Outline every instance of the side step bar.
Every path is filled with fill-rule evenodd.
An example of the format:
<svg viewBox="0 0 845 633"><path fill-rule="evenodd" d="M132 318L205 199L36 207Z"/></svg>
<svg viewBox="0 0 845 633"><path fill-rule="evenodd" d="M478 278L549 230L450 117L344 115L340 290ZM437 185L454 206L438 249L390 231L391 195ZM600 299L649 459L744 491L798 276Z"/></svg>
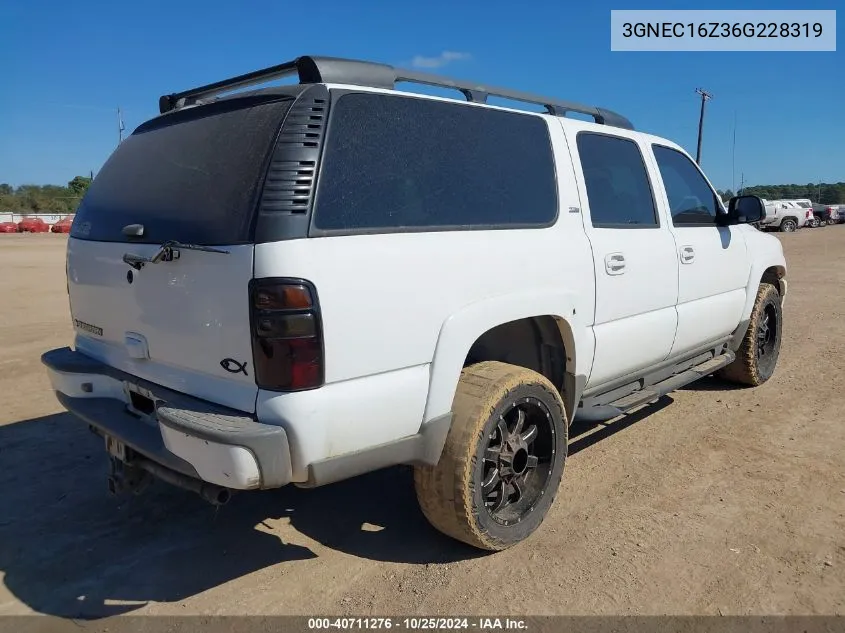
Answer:
<svg viewBox="0 0 845 633"><path fill-rule="evenodd" d="M611 419L629 412L644 405L654 402L663 396L708 375L732 363L737 356L732 350L727 350L722 354L638 391L629 394L605 405L594 407L595 411L591 411L592 407L577 413L577 417L583 419Z"/></svg>

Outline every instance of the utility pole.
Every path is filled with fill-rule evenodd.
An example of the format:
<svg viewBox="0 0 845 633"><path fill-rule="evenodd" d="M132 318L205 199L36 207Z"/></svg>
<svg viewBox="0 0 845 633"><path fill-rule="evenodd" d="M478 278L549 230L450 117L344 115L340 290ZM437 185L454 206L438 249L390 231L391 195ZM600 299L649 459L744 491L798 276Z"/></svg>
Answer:
<svg viewBox="0 0 845 633"><path fill-rule="evenodd" d="M121 110L118 105L117 112L119 137L118 146L122 141L122 135L125 128L123 122L121 114Z"/></svg>
<svg viewBox="0 0 845 633"><path fill-rule="evenodd" d="M698 133L698 142L697 147L696 162L700 165L701 152L703 125L704 119L705 104L707 100L712 99L712 95L703 89L697 88L695 92L701 96L701 106Z"/></svg>
<svg viewBox="0 0 845 633"><path fill-rule="evenodd" d="M741 176L741 180L740 189L737 195L741 195L741 194L744 189L744 172L742 172Z"/></svg>
<svg viewBox="0 0 845 633"><path fill-rule="evenodd" d="M736 137L736 127L737 123L736 118L736 111L735 111L732 147L732 186L731 190L736 194L735 181L735 159Z"/></svg>

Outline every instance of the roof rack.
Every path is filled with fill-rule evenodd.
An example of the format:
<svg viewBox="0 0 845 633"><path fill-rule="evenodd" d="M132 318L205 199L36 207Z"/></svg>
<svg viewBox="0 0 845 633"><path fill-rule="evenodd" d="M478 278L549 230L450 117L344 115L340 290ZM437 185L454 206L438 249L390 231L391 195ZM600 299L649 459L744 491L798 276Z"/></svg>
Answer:
<svg viewBox="0 0 845 633"><path fill-rule="evenodd" d="M199 100L240 88L291 76L298 75L299 84L328 83L356 85L394 90L397 83L407 82L459 90L469 102L486 103L489 95L543 106L549 114L564 117L569 111L591 116L596 123L633 130L633 126L627 118L610 110L551 98L519 91L471 83L437 75L407 70L380 63L329 57L302 56L291 61L178 93L160 96L159 109L163 113L195 103Z"/></svg>

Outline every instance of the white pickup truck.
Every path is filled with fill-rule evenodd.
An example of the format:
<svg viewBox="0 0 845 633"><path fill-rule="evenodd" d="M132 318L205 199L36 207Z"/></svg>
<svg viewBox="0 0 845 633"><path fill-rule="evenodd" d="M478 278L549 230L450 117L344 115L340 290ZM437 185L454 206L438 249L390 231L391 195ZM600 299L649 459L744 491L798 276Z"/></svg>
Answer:
<svg viewBox="0 0 845 633"><path fill-rule="evenodd" d="M766 216L760 223L762 229L776 229L783 232L795 232L799 227L810 226L814 223L812 203L808 200L764 200Z"/></svg>
<svg viewBox="0 0 845 633"><path fill-rule="evenodd" d="M609 419L641 407L692 381L714 373L729 381L758 386L773 375L780 350L787 267L780 241L749 226L763 216L762 200L749 196L734 198L725 210L710 182L686 152L674 142L636 130L626 118L606 109L354 60L303 56L291 62L159 99L161 115L141 125L117 148L92 183L74 219L67 250L67 280L75 337L72 345L42 355L60 403L106 439L113 492L139 490L156 478L197 492L216 505L228 501L232 491L319 486L399 463L414 465L416 494L425 515L436 529L481 549L501 550L528 537L542 522L556 495L564 471L570 423L579 416ZM467 101L398 91L399 81L457 89ZM489 94L543 106L541 113L489 105ZM299 83L226 94L230 90L297 74ZM565 116L572 111L592 117L591 122Z"/></svg>

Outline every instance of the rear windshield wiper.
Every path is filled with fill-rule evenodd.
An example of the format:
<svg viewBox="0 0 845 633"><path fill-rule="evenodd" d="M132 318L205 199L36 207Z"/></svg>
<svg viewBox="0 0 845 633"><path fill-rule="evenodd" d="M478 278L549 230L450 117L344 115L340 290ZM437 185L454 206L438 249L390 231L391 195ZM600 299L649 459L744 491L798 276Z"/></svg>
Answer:
<svg viewBox="0 0 845 633"><path fill-rule="evenodd" d="M145 257L137 254L127 253L123 254L123 261L135 269L140 270L147 263L154 264L164 261L172 261L180 258L180 249L229 254L229 250L206 246L190 244L184 244L174 240L163 243L157 252L151 257Z"/></svg>

